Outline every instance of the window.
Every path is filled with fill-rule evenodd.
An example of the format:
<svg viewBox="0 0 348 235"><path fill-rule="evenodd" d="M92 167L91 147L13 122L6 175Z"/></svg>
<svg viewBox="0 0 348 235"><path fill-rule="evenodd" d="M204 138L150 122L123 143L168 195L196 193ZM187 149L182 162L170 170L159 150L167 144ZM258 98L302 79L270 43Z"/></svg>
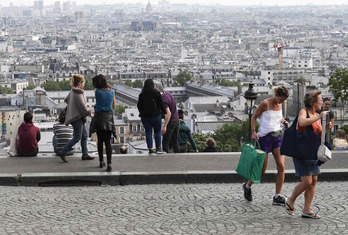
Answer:
<svg viewBox="0 0 348 235"><path fill-rule="evenodd" d="M137 126L138 125L134 124L132 126L132 132L136 132L137 130Z"/></svg>
<svg viewBox="0 0 348 235"><path fill-rule="evenodd" d="M268 71L268 74L270 74L270 71Z"/></svg>
<svg viewBox="0 0 348 235"><path fill-rule="evenodd" d="M141 132L145 131L144 126L142 125L140 125L140 130Z"/></svg>
<svg viewBox="0 0 348 235"><path fill-rule="evenodd" d="M125 143L124 140L125 140L124 137L121 136L120 139L120 143L124 144Z"/></svg>
<svg viewBox="0 0 348 235"><path fill-rule="evenodd" d="M124 134L125 133L124 128L125 127L119 127L119 132L120 134Z"/></svg>

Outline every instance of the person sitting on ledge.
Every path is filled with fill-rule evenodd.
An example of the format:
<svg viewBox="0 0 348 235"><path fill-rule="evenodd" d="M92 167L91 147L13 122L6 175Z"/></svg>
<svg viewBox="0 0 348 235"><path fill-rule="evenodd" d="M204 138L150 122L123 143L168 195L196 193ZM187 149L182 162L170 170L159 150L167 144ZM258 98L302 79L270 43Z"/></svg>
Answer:
<svg viewBox="0 0 348 235"><path fill-rule="evenodd" d="M128 150L126 146L124 145L123 144L120 148L120 154L128 154Z"/></svg>
<svg viewBox="0 0 348 235"><path fill-rule="evenodd" d="M206 143L207 147L202 151L204 152L217 152L216 148L215 147L216 143L214 139L210 137L208 139L207 137Z"/></svg>
<svg viewBox="0 0 348 235"><path fill-rule="evenodd" d="M18 129L18 137L16 146L17 148L18 156L35 156L39 153L38 142L40 141L41 137L39 128L33 124L33 114L30 112L26 112L24 115L24 123L21 124Z"/></svg>
<svg viewBox="0 0 348 235"><path fill-rule="evenodd" d="M334 150L348 150L348 143L346 139L346 135L344 130L343 129L339 129L337 133L336 139L335 137L333 141Z"/></svg>

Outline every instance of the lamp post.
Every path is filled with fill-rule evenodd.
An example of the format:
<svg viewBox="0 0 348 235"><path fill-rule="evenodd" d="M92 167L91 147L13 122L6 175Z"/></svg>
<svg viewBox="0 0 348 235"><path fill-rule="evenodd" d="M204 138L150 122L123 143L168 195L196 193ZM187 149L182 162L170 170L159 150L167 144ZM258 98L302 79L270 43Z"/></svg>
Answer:
<svg viewBox="0 0 348 235"><path fill-rule="evenodd" d="M253 83L249 83L249 87L247 91L245 91L244 96L244 97L247 101L248 112L249 116L249 142L251 142L252 138L251 122L252 114L253 101L257 99L258 95L254 90L253 88L254 84Z"/></svg>

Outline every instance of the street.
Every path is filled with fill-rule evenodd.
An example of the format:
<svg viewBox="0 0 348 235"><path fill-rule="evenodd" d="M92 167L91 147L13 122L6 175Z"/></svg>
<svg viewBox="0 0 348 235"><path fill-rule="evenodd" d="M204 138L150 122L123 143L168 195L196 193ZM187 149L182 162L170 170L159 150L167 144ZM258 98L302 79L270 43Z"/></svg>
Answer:
<svg viewBox="0 0 348 235"><path fill-rule="evenodd" d="M321 220L301 219L301 210L303 206L303 194L298 199L295 206L295 213L292 217L286 213L284 207L272 206L272 200L275 183L253 185L253 195L254 199L251 203L244 200L241 184L208 184L146 185L83 187L0 187L1 194L0 199L0 234L298 234L348 234L347 209L348 205L347 200L348 191L346 182L321 182L319 177L312 210L320 214ZM285 183L283 190L284 195L290 195L295 183Z"/></svg>

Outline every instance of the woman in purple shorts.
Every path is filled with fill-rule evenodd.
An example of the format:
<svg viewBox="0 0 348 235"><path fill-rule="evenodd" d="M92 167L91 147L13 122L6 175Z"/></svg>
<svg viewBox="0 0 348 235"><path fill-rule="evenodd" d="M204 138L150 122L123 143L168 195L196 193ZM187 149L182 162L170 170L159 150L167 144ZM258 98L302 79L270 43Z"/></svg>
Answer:
<svg viewBox="0 0 348 235"><path fill-rule="evenodd" d="M277 166L276 187L275 197L273 197L273 205L278 205L285 206L285 196L280 195L284 180L284 172L285 168L284 163L285 159L280 153L280 148L282 140L282 125L288 126L288 124L284 119L282 113L282 105L289 95L288 89L284 86L275 87L273 97L263 100L259 105L251 119L252 135L252 140L254 141L258 139L262 150L266 152L266 156L264 162L262 174L266 171L268 158L268 153L272 152ZM251 187L253 182L249 180L243 184L244 196L248 201L252 201L252 196ZM260 117L260 125L257 133L256 131L256 119Z"/></svg>

